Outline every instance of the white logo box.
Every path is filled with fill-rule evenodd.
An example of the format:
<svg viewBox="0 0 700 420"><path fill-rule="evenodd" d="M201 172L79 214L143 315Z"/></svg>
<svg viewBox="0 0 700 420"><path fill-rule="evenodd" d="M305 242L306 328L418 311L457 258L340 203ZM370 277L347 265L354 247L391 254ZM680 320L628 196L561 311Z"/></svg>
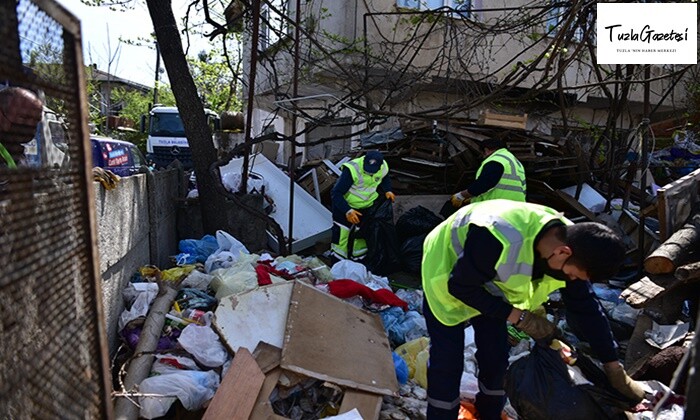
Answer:
<svg viewBox="0 0 700 420"><path fill-rule="evenodd" d="M597 64L697 64L697 3L597 3Z"/></svg>

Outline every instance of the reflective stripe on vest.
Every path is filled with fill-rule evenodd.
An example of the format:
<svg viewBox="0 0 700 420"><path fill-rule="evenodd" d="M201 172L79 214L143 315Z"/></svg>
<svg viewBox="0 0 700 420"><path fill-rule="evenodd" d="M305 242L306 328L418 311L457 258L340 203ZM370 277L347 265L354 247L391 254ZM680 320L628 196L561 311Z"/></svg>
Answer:
<svg viewBox="0 0 700 420"><path fill-rule="evenodd" d="M500 297L519 309L533 309L546 301L551 292L564 286L565 282L546 276L541 279L532 279L533 265L535 257L534 240L542 228L552 220L560 220L567 225L571 223L553 209L534 204L498 199L470 205L464 207L433 230L425 240L422 264L422 281L424 293L432 312L441 323L450 326L459 324L479 314L477 310L465 304L450 294L448 288L448 281L454 265L463 253L463 245L470 225L474 224L488 229L504 248L495 266L496 278L484 285L485 289L492 294Z"/></svg>
<svg viewBox="0 0 700 420"><path fill-rule="evenodd" d="M353 183L349 190L344 196L344 198L352 209L360 209L370 207L376 199L378 195L376 190L382 180L388 173L388 165L385 160L381 166L380 170L374 174L369 174L363 170L364 157L359 157L343 164L343 166L348 168L353 179Z"/></svg>
<svg viewBox="0 0 700 420"><path fill-rule="evenodd" d="M472 203L494 199L508 199L516 201L525 202L526 194L526 181L524 168L514 155L506 149L502 148L494 152L483 161L476 175L478 179L485 165L489 162L494 161L500 163L503 167L504 172L496 185L490 190L476 197L472 198Z"/></svg>

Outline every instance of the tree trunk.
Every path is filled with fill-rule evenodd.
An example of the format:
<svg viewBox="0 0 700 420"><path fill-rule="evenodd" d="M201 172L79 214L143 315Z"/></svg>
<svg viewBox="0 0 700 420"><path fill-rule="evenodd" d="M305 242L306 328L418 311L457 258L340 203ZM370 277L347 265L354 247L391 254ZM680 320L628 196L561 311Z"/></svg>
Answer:
<svg viewBox="0 0 700 420"><path fill-rule="evenodd" d="M680 280L684 281L688 281L700 278L700 262L693 262L695 263L688 264L677 268L675 272L675 277Z"/></svg>
<svg viewBox="0 0 700 420"><path fill-rule="evenodd" d="M645 259L644 263L644 267L647 272L651 274L664 274L673 273L678 266L684 263L688 255L700 245L700 214L695 214L690 219L682 228L678 230Z"/></svg>
<svg viewBox="0 0 700 420"><path fill-rule="evenodd" d="M210 165L217 160L217 154L213 144L212 134L205 115L203 105L200 99L194 82L188 67L176 21L173 14L171 0L146 0L147 4L164 64L166 68L188 141L192 156L197 181L204 233L214 234L218 229L228 230L228 226L226 214L225 198L216 191L214 183L218 182L209 172Z"/></svg>

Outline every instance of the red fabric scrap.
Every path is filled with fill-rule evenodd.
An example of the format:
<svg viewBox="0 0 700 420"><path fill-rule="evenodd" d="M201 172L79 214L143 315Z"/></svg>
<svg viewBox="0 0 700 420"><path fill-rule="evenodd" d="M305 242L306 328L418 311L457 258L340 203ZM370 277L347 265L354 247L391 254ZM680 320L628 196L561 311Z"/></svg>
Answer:
<svg viewBox="0 0 700 420"><path fill-rule="evenodd" d="M345 299L358 295L374 303L385 304L387 305L401 307L404 311L408 310L408 304L404 301L396 296L392 291L385 289L374 290L362 284L352 280L346 279L341 279L328 282L329 292L334 296Z"/></svg>
<svg viewBox="0 0 700 420"><path fill-rule="evenodd" d="M283 278L287 280L293 279L293 277L286 272L277 270L271 266L268 261L262 261L257 264L255 268L256 273L258 278L258 285L261 286L272 284L270 275L274 275Z"/></svg>

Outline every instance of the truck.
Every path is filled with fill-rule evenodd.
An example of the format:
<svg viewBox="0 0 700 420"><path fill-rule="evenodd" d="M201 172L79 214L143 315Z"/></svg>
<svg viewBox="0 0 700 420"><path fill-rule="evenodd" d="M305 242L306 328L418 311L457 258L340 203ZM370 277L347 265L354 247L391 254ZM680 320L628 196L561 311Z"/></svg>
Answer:
<svg viewBox="0 0 700 420"><path fill-rule="evenodd" d="M185 169L192 169L193 165L191 153L181 118L177 107L157 105L150 110L148 121L147 154L146 158L157 167L166 167L176 159L180 161ZM204 108L208 123L213 132L219 128L219 116L211 110ZM145 130L145 115L142 119L142 130Z"/></svg>

